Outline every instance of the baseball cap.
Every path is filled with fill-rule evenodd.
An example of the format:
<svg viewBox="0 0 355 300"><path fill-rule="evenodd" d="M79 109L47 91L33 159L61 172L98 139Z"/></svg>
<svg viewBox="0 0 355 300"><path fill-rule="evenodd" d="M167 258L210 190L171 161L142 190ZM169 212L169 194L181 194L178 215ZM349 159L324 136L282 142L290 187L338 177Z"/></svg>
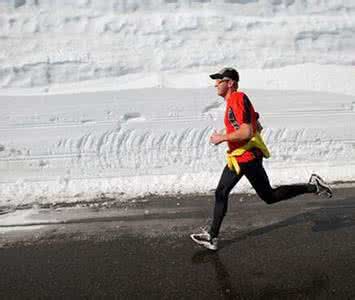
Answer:
<svg viewBox="0 0 355 300"><path fill-rule="evenodd" d="M235 82L239 82L239 73L234 68L230 68L229 67L221 69L219 72L209 75L211 79L215 79L214 80L218 79L227 80L227 79L237 81Z"/></svg>

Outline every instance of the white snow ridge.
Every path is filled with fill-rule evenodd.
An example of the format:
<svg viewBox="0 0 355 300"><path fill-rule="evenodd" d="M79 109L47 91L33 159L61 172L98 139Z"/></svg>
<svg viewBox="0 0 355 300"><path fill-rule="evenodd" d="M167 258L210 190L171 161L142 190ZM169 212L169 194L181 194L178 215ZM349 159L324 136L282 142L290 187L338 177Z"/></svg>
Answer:
<svg viewBox="0 0 355 300"><path fill-rule="evenodd" d="M171 0L143 1L127 0L89 1L19 0L2 0L0 4L0 109L3 116L0 122L0 207L90 200L102 194L111 194L121 200L152 193L207 193L215 187L225 162L223 145L216 147L208 143L210 132L223 127L224 101L216 96L209 74L225 66L234 66L241 71L241 90L248 94L262 118L264 136L273 156L264 163L274 185L307 181L311 172L316 172L329 181L353 181L355 177L355 57L355 1L324 0L320 1L282 0ZM235 191L250 191L249 184L243 180Z"/></svg>

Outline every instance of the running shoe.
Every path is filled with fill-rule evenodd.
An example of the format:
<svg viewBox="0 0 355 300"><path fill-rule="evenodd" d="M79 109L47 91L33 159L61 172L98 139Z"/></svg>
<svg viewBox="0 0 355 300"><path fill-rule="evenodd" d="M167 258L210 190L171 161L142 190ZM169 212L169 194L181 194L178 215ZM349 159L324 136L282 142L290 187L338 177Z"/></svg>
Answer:
<svg viewBox="0 0 355 300"><path fill-rule="evenodd" d="M200 245L201 245L210 250L216 251L218 248L218 239L216 238L211 238L210 233L203 229L201 233L191 234L190 236L193 241Z"/></svg>
<svg viewBox="0 0 355 300"><path fill-rule="evenodd" d="M331 198L333 194L333 192L329 184L324 181L320 176L316 174L312 174L309 180L309 183L315 185L317 189L316 193L317 195L326 194L327 198Z"/></svg>

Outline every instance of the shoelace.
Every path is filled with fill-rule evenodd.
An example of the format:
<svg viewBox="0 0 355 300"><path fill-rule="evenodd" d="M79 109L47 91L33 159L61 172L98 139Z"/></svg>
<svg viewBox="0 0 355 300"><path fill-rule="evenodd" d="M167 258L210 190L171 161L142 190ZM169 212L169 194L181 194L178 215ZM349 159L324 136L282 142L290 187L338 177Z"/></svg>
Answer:
<svg viewBox="0 0 355 300"><path fill-rule="evenodd" d="M200 230L202 234L209 234L209 233L206 226L202 227L200 227Z"/></svg>

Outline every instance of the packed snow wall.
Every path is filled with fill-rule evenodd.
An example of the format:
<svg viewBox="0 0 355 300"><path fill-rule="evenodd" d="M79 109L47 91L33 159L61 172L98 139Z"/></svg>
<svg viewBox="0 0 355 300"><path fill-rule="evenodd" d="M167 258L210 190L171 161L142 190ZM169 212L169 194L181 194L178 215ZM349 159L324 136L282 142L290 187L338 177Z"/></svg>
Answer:
<svg viewBox="0 0 355 300"><path fill-rule="evenodd" d="M97 0L68 1L40 0L3 0L0 4L0 88L47 86L56 83L64 83L134 74L156 73L163 77L166 72L203 72L217 66L231 65L243 69L267 69L306 63L348 65L355 65L355 1L325 0L310 1L300 0L161 0L156 1L120 0L101 1Z"/></svg>

